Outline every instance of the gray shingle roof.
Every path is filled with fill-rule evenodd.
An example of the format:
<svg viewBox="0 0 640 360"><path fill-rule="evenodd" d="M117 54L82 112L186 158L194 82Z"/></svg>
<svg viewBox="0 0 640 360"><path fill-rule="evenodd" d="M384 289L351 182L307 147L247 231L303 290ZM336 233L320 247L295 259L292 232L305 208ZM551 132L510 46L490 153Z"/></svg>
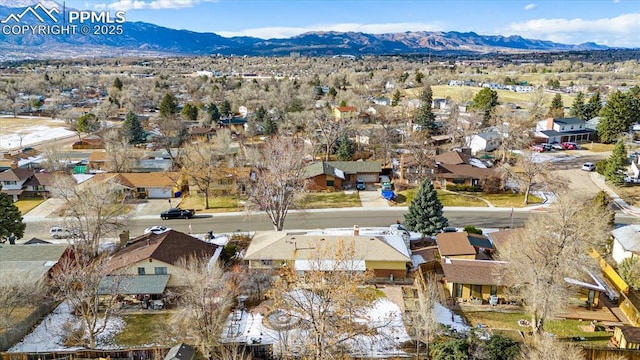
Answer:
<svg viewBox="0 0 640 360"><path fill-rule="evenodd" d="M640 253L640 225L633 224L620 227L612 231L612 235L625 250L633 252Z"/></svg>

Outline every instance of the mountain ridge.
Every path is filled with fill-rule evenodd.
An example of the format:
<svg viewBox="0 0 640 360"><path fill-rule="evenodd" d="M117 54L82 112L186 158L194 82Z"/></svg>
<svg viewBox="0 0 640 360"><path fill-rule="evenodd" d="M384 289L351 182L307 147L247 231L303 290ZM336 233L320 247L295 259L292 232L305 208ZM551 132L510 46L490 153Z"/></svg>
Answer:
<svg viewBox="0 0 640 360"><path fill-rule="evenodd" d="M122 35L39 34L8 34L0 31L0 55L0 60L10 57L17 59L28 54L27 58L50 57L46 51L40 55L34 50L43 45L58 49L57 53L70 52L76 56L96 56L94 48L99 47L119 54L152 51L160 54L201 55L219 54L232 55L281 56L296 52L304 56L343 55L379 55L402 54L483 54L497 52L570 51L575 50L604 50L610 48L590 42L579 44L563 44L545 40L527 39L519 35L504 36L500 35L481 35L474 32L449 31L445 32L413 31L375 34L360 32L317 31L307 32L287 38L274 38L266 39L244 36L226 37L210 32L199 32L173 29L145 22L128 22L121 23ZM9 26L16 23L15 19L26 7L7 7L8 0L0 0L0 20L9 22L0 26ZM43 24L37 19L24 17L19 24ZM30 6L44 2L29 0L19 0L18 4ZM46 26L60 26L55 20L43 19ZM61 10L61 5L50 0L45 0L50 9L55 3Z"/></svg>

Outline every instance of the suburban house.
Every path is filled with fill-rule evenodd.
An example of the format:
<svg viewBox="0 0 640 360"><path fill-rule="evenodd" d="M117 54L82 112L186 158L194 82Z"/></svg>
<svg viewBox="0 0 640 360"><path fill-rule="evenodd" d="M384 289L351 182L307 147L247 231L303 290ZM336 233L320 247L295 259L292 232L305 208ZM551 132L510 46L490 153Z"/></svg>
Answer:
<svg viewBox="0 0 640 360"><path fill-rule="evenodd" d="M97 182L110 181L115 183L122 187L128 197L144 199L148 198L151 199L179 197L188 189L184 176L179 173L168 173L153 172L151 173L104 173L95 175L92 180Z"/></svg>
<svg viewBox="0 0 640 360"><path fill-rule="evenodd" d="M640 225L630 224L614 229L611 233L613 238L612 257L619 265L625 258L640 257Z"/></svg>
<svg viewBox="0 0 640 360"><path fill-rule="evenodd" d="M480 260L490 260L495 249L492 243L488 237L483 235L475 234L464 231L460 232L444 232L436 235L436 240L438 247L439 253L442 258Z"/></svg>
<svg viewBox="0 0 640 360"><path fill-rule="evenodd" d="M349 265L348 271L360 271L371 270L376 278L393 279L399 280L409 277L408 272L412 267L410 251L407 242L401 235L385 235L360 233L357 227L352 231L345 230L344 235L335 232L327 233L320 231L296 232L284 232L270 231L257 233L246 251L244 258L250 269L276 269L287 266L301 272L312 270L321 270L333 263L333 252L341 243L347 246L353 245L354 255Z"/></svg>
<svg viewBox="0 0 640 360"><path fill-rule="evenodd" d="M338 169L328 164L328 162L322 161L307 165L304 170L303 176L307 181L304 189L311 191L323 191L329 189L342 189L345 178L344 171Z"/></svg>
<svg viewBox="0 0 640 360"><path fill-rule="evenodd" d="M72 255L71 248L68 244L22 244L12 245L0 244L0 278L4 281L36 283L46 281L54 270L58 262Z"/></svg>
<svg viewBox="0 0 640 360"><path fill-rule="evenodd" d="M105 147L103 139L101 137L94 135L89 135L74 143L71 147L75 150L82 149L104 149Z"/></svg>
<svg viewBox="0 0 640 360"><path fill-rule="evenodd" d="M435 178L434 185L445 189L447 185L463 185L481 187L483 182L489 179L498 179L502 182L502 175L499 170L487 168L480 160L475 158L469 154L469 150L465 151L450 151L434 156L435 166Z"/></svg>
<svg viewBox="0 0 640 360"><path fill-rule="evenodd" d="M336 120L352 120L356 118L357 118L357 108L352 106L338 106L333 109L334 116Z"/></svg>
<svg viewBox="0 0 640 360"><path fill-rule="evenodd" d="M107 170L108 156L106 151L93 151L89 156L87 165L90 171L97 171L95 170L105 171Z"/></svg>
<svg viewBox="0 0 640 360"><path fill-rule="evenodd" d="M216 135L216 131L215 128L209 127L193 127L189 129L189 134L191 138L195 140L208 141L214 136Z"/></svg>
<svg viewBox="0 0 640 360"><path fill-rule="evenodd" d="M53 175L49 173L41 172L35 172L31 178L24 184L25 188L24 194L30 196L35 196L48 197L50 193L53 182Z"/></svg>
<svg viewBox="0 0 640 360"><path fill-rule="evenodd" d="M2 156L0 158L0 171L11 169L21 168L25 169L29 169L40 168L40 163L44 160L37 150L29 148L22 150L18 152L11 153L11 152L2 153Z"/></svg>
<svg viewBox="0 0 640 360"><path fill-rule="evenodd" d="M232 131L236 133L244 133L247 122L247 118L238 116L230 116L228 117L223 117L216 122L220 128L228 128Z"/></svg>
<svg viewBox="0 0 640 360"><path fill-rule="evenodd" d="M538 143L552 143L575 142L590 141L592 136L592 131L587 128L585 121L577 118L549 118L537 122L534 136Z"/></svg>
<svg viewBox="0 0 640 360"><path fill-rule="evenodd" d="M609 346L611 347L623 349L640 349L640 327L626 326L619 326L614 329L613 337L610 339Z"/></svg>
<svg viewBox="0 0 640 360"><path fill-rule="evenodd" d="M504 135L499 132L492 129L490 130L481 132L477 134L471 136L467 138L467 143L470 148L473 155L483 152L490 152L496 150L500 145Z"/></svg>
<svg viewBox="0 0 640 360"><path fill-rule="evenodd" d="M35 175L33 170L17 168L18 169L10 169L0 172L0 183L2 186L1 192L13 197L14 202L18 200L24 193L27 189L26 183Z"/></svg>
<svg viewBox="0 0 640 360"><path fill-rule="evenodd" d="M131 279L130 284L131 288L127 291L128 296L134 294L133 288L148 288L161 289L160 295L168 287L180 286L185 283L180 274L180 265L181 261L194 257L208 261L221 252L222 248L184 233L173 230L169 230L159 234L148 233L137 237L127 242L109 257L106 268L110 276L126 276Z"/></svg>
<svg viewBox="0 0 640 360"><path fill-rule="evenodd" d="M380 175L382 171L382 166L381 162L375 161L322 161L310 164L304 169L304 178L308 180L306 187L307 190L318 191L332 189L355 188L356 180L363 180L365 184L370 185L379 182Z"/></svg>
<svg viewBox="0 0 640 360"><path fill-rule="evenodd" d="M499 275L509 263L499 261L479 260L446 257L442 259L441 264L444 276L443 281L448 292L452 299L463 302L488 302L492 296L504 297L504 288L509 285Z"/></svg>

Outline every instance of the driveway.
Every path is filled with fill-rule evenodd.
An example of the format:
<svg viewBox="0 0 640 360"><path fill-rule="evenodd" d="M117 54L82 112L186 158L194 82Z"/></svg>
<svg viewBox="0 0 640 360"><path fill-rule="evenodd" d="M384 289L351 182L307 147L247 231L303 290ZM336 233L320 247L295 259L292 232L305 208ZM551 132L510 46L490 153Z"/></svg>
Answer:
<svg viewBox="0 0 640 360"><path fill-rule="evenodd" d="M363 208L388 208L389 206L388 201L381 197L380 190L378 189L373 189L370 185L367 190L359 191L359 195Z"/></svg>

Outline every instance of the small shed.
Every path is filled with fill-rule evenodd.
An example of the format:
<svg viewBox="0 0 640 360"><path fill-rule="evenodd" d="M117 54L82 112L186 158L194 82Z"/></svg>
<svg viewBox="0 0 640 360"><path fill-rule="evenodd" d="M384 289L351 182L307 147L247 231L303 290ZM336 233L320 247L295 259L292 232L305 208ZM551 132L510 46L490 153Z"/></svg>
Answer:
<svg viewBox="0 0 640 360"><path fill-rule="evenodd" d="M612 337L611 342L617 347L623 349L640 349L640 327L627 326L615 327L613 338Z"/></svg>

